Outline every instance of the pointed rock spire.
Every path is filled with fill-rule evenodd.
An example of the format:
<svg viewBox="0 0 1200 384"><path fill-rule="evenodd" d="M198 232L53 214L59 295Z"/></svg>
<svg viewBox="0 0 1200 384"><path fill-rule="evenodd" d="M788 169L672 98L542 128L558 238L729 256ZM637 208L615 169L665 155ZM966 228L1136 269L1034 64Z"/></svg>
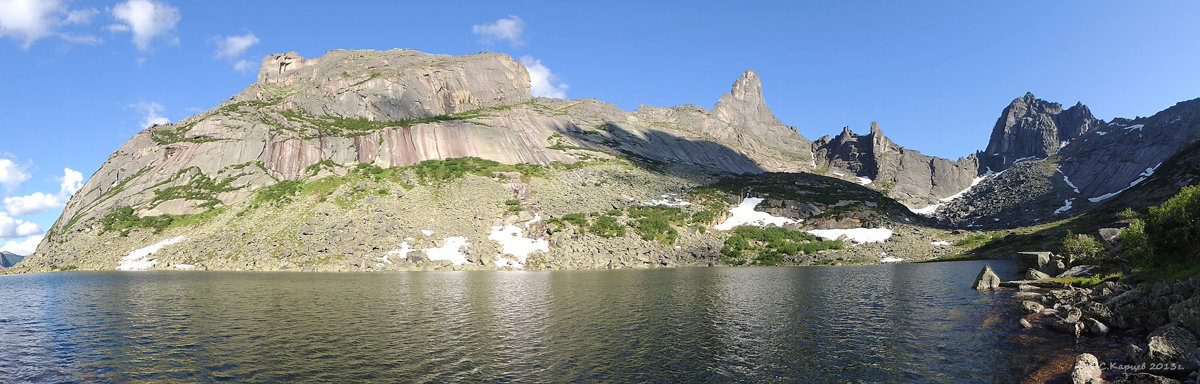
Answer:
<svg viewBox="0 0 1200 384"><path fill-rule="evenodd" d="M718 101L713 110L716 117L733 125L746 127L754 125L782 125L766 104L762 94L761 81L757 73L752 70L748 70L732 85L730 93L725 95Z"/></svg>

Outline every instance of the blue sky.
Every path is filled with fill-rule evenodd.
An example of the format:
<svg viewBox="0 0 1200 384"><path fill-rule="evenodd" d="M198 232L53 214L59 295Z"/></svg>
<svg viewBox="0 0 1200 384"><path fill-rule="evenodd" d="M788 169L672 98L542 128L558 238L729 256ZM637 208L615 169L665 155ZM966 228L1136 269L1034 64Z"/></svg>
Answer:
<svg viewBox="0 0 1200 384"><path fill-rule="evenodd" d="M1200 97L1200 53L1195 42L1200 36L1200 1L1125 2L1108 1L926 2L755 2L708 5L692 1L632 2L453 2L349 1L327 2L128 0L0 0L0 198L0 244L13 251L52 225L77 180L66 168L78 172L84 180L148 121L176 121L219 104L254 81L259 61L268 54L292 51L311 58L331 49L410 49L456 55L485 51L504 52L537 67L541 94L597 98L631 110L642 104L712 106L746 68L760 73L767 102L780 119L811 139L836 134L843 125L863 134L873 120L897 143L933 155L956 158L984 148L993 124L1007 103L1029 91L1041 98L1070 105L1082 100L1100 118L1147 116L1183 100Z"/></svg>

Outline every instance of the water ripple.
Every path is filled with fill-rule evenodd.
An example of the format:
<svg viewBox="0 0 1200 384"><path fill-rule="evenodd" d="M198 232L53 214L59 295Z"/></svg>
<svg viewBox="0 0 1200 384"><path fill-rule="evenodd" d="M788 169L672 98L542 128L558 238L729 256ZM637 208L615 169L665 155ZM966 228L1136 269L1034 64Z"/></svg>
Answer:
<svg viewBox="0 0 1200 384"><path fill-rule="evenodd" d="M0 277L0 289L9 297L0 306L0 382L136 382L140 381L263 382L760 382L960 381L1005 383L1030 370L1037 352L1012 341L1013 324L996 325L1002 294L982 294L966 289L980 262L823 268L763 268L580 272L332 274L266 273L70 273ZM999 273L1013 273L1011 264L991 263Z"/></svg>

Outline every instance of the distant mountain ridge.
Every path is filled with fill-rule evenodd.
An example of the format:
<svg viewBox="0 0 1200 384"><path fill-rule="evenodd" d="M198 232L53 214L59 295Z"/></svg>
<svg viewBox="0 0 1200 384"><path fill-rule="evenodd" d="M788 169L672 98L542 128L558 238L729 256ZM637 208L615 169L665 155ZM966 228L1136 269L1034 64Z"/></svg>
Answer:
<svg viewBox="0 0 1200 384"><path fill-rule="evenodd" d="M496 249L486 231L521 222L534 238L551 242L542 262L581 263L592 268L609 262L598 248L653 249L643 261L620 260L621 265L712 263L724 238L675 222L667 227L686 240L661 248L648 244L655 236L593 239L584 229L571 233L562 216L583 224L602 212L627 210L650 201L685 208L701 228L729 216L729 205L710 193L734 200L749 195L764 195L767 212L792 218L794 229L839 229L915 223L961 228L1002 228L1055 220L1082 212L1153 173L1157 165L1200 136L1199 101L1186 101L1146 119L1099 121L1082 102L1066 109L1028 94L1013 100L1000 114L986 150L953 161L910 150L888 139L875 122L864 136L849 131L811 141L777 119L764 99L759 74L745 71L711 109L692 105L625 110L595 99L564 100L531 97L527 70L507 55L488 53L454 57L407 50L375 51L333 50L315 59L288 53L265 57L256 82L219 106L175 123L146 128L118 149L72 199L27 264L49 269L71 265L86 269L109 269L126 254L166 240L165 232L181 239L204 235L185 250L162 258L174 264L218 269L389 268L389 248L400 253L399 243L436 250L462 241L471 265L484 267ZM434 180L462 178L472 173L484 178L463 180L473 187L449 192ZM553 238L565 232L584 247ZM879 257L858 246L855 257ZM617 222L635 227L633 213ZM453 235L435 242L429 232ZM799 172L828 177L796 177ZM896 212L897 201L909 210ZM372 245L375 238L390 245Z"/></svg>
<svg viewBox="0 0 1200 384"><path fill-rule="evenodd" d="M13 253L0 251L0 268L9 268L14 266L22 261L25 257Z"/></svg>

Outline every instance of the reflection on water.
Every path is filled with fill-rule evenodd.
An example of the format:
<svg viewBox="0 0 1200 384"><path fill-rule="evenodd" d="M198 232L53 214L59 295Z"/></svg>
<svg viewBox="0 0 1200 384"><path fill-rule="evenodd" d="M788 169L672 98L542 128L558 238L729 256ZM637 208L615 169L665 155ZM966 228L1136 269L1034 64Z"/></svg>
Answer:
<svg viewBox="0 0 1200 384"><path fill-rule="evenodd" d="M979 293L967 288L982 262L821 268L720 268L635 271L394 273L388 274L254 273L69 273L0 277L0 382L151 381L326 382L365 381L515 381L700 382L723 381L842 381L1007 382L1031 372L1037 351L1015 342L1016 325L1002 320L1004 293ZM1014 274L1011 263L991 262L999 274Z"/></svg>

